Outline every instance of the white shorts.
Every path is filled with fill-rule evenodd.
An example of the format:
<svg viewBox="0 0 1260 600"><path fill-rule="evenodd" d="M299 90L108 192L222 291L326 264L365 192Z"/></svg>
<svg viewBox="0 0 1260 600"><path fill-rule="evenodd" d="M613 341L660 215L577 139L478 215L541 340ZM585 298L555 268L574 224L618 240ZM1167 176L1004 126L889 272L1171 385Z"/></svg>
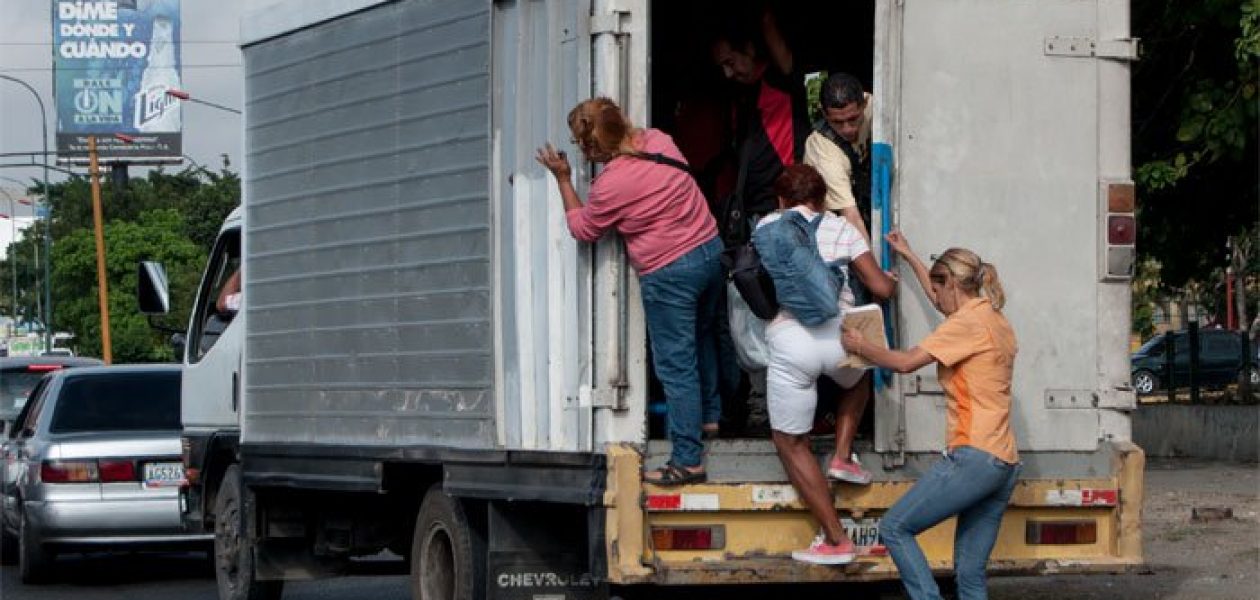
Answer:
<svg viewBox="0 0 1260 600"><path fill-rule="evenodd" d="M826 375L843 388L852 388L865 373L865 369L839 368L835 366L847 356L840 342L841 317L837 317L816 327L805 327L794 319L780 319L767 327L766 338L769 349L769 362L767 376L767 405L772 429L792 435L806 434L813 429L817 395L817 380L820 375Z"/></svg>

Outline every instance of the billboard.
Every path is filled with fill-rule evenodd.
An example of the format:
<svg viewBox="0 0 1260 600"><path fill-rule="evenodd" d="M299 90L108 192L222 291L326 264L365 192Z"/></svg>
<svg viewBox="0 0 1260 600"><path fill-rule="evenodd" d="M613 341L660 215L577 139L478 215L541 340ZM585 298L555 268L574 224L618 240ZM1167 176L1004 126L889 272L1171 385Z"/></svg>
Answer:
<svg viewBox="0 0 1260 600"><path fill-rule="evenodd" d="M179 102L164 92L180 88L180 0L52 1L52 22L57 129L56 142L59 162L87 162L88 135L96 135L99 155L101 161L164 162L179 160L182 150L182 122ZM113 137L118 132L135 140L128 144Z"/></svg>

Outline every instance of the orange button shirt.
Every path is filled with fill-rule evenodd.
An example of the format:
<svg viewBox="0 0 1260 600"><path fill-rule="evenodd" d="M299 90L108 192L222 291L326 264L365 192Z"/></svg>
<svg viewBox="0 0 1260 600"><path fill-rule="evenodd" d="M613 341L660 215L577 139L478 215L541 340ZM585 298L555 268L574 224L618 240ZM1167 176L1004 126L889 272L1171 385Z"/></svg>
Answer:
<svg viewBox="0 0 1260 600"><path fill-rule="evenodd" d="M1008 463L1015 463L1019 461L1015 440L1010 427L1011 389L1014 360L1018 349L1014 333L1006 318L995 309L987 298L975 298L967 302L918 345L938 361L938 377L948 396L947 445L951 449L961 446L970 446L983 450Z"/></svg>

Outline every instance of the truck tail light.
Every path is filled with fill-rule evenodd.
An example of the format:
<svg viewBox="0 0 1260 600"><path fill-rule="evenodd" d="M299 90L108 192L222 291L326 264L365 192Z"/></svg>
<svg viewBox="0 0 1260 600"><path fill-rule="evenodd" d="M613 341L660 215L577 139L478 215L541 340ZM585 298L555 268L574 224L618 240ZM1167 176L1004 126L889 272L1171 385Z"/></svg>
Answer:
<svg viewBox="0 0 1260 600"><path fill-rule="evenodd" d="M130 460L105 460L103 459L99 461L99 471L100 481L105 482L132 482L137 481L136 471L134 462Z"/></svg>
<svg viewBox="0 0 1260 600"><path fill-rule="evenodd" d="M1095 521L1031 521L1026 522L1026 533L1025 540L1028 545L1070 545L1093 544L1097 542L1097 525Z"/></svg>
<svg viewBox="0 0 1260 600"><path fill-rule="evenodd" d="M41 464L40 475L41 481L47 483L88 483L98 481L98 467L96 461L46 461Z"/></svg>
<svg viewBox="0 0 1260 600"><path fill-rule="evenodd" d="M652 537L654 548L658 550L710 550L721 549L725 547L725 527L720 525L710 526L652 527Z"/></svg>
<svg viewBox="0 0 1260 600"><path fill-rule="evenodd" d="M1114 245L1131 245L1136 243L1136 221L1134 215L1110 215L1108 218L1108 243Z"/></svg>
<svg viewBox="0 0 1260 600"><path fill-rule="evenodd" d="M1101 199L1102 241L1100 268L1102 280L1131 280L1135 269L1137 224L1135 215L1136 203L1134 184L1128 181L1102 181L1100 192Z"/></svg>

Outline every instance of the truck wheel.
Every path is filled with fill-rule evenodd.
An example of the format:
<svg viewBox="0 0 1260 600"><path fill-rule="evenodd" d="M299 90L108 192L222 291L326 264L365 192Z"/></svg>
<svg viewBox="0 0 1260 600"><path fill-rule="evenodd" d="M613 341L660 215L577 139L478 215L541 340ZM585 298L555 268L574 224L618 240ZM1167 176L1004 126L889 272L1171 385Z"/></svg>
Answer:
<svg viewBox="0 0 1260 600"><path fill-rule="evenodd" d="M1149 394L1155 391L1159 385L1157 376L1152 372L1148 370L1140 370L1133 374L1133 386L1136 392L1140 394Z"/></svg>
<svg viewBox="0 0 1260 600"><path fill-rule="evenodd" d="M37 533L29 526L27 517L23 513L20 524L18 560L21 581L25 584L38 584L48 582L52 563L55 558L55 554L37 538Z"/></svg>
<svg viewBox="0 0 1260 600"><path fill-rule="evenodd" d="M215 535L214 544L215 572L220 600L279 600L283 591L283 581L259 581L255 579L253 544L251 533L253 518L253 497L241 483L239 467L233 464L226 471L216 500L215 513Z"/></svg>
<svg viewBox="0 0 1260 600"><path fill-rule="evenodd" d="M412 598L416 600L479 600L484 598L485 568L485 540L481 532L472 527L464 508L458 500L445 494L439 485L434 485L423 499L415 527L410 556Z"/></svg>

